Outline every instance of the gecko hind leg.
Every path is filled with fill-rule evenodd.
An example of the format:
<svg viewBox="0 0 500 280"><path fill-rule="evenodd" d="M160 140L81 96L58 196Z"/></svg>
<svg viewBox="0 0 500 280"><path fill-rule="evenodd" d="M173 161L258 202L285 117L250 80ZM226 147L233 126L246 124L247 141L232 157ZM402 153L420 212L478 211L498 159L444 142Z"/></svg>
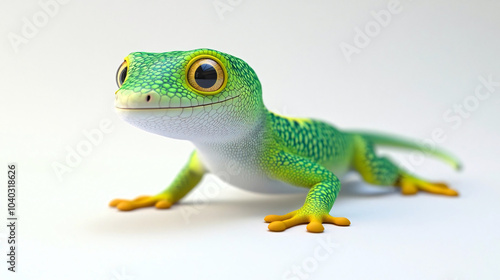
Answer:
<svg viewBox="0 0 500 280"><path fill-rule="evenodd" d="M353 166L360 174L365 181L370 184L386 186L395 186L400 188L403 195L413 195L420 191L449 196L457 196L458 192L450 188L445 183L434 183L417 177L404 171L391 161L384 157L380 157L376 155L373 144L366 139L359 135L353 135L354 139L355 147L353 159Z"/></svg>

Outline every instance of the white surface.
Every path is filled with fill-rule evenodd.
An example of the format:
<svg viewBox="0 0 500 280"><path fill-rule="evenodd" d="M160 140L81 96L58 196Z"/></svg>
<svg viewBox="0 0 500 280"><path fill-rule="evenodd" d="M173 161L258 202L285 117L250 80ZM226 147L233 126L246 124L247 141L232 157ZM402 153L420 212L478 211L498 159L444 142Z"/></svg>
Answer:
<svg viewBox="0 0 500 280"><path fill-rule="evenodd" d="M30 18L42 10L37 1L4 1L0 4L1 34L0 171L3 175L8 161L19 163L19 251L18 274L7 272L4 237L0 242L0 279L280 279L296 265L313 265L308 279L496 279L500 273L499 185L498 180L500 86L455 129L442 118L443 113L473 94L480 82L477 77L491 75L499 82L500 7L497 1L401 1L402 10L348 63L339 47L341 41L352 45L356 27L364 28L372 19L371 11L386 9L388 1L230 1L237 6L219 18L211 1L107 1L103 4L96 1L69 1L15 53L8 37L10 32L20 34L24 17ZM113 109L116 70L128 52L186 50L201 47L214 48L243 58L256 70L263 85L265 101L269 108L287 115L315 117L331 122L342 128L365 128L395 133L418 139L428 139L435 128L442 128L447 138L441 145L458 155L466 165L463 172L455 173L442 164L430 159L414 170L430 179L447 181L462 194L458 199L421 194L404 198L391 188L371 187L355 178L346 183L331 213L350 218L352 226L345 228L326 225L324 234L305 233L305 226L299 226L282 233L270 233L263 221L264 215L286 213L302 206L303 195L272 196L251 194L228 186L209 178L181 204L167 211L145 210L123 213L106 207L112 198L156 193L169 183L192 150L191 144L145 133L118 120ZM59 181L51 165L55 162L64 162L68 147L74 148L85 140L83 131L97 129L101 120L112 121L113 130L75 167ZM320 241L329 239L336 244L325 257ZM0 195L0 213L6 213L5 190L3 186ZM408 161L408 153L397 156L400 161ZM6 234L6 226L0 226L0 233ZM2 175L0 179L4 187L7 178Z"/></svg>

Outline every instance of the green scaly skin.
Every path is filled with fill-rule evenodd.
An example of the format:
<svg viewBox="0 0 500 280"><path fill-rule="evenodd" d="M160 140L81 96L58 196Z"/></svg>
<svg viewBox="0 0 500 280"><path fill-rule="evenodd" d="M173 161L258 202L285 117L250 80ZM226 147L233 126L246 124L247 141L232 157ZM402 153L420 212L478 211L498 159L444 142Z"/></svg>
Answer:
<svg viewBox="0 0 500 280"><path fill-rule="evenodd" d="M128 70L125 80L116 93L116 105L118 114L127 122L146 131L172 138L190 140L196 148L186 165L171 184L162 192L153 196L142 196L132 200L114 199L110 205L124 211L144 207L168 208L181 199L200 182L204 174L211 172L217 175L228 174L227 169L236 167L239 172L219 177L238 187L257 192L280 192L286 189L295 190L299 188L309 189L304 205L297 210L282 216L272 215L265 217L271 231L282 231L295 225L307 223L307 230L311 232L323 232L322 222L345 226L351 224L347 218L330 216L330 211L340 190L340 176L349 170L355 170L370 184L400 187L403 194L413 194L419 191L454 196L459 194L442 183L431 183L405 172L388 159L377 156L374 150L374 144L413 149L420 149L440 158L457 168L459 164L454 158L439 150L430 150L406 140L371 133L355 132L343 132L326 123L317 120L286 117L268 111L262 100L261 84L252 68L242 60L228 54L208 49L197 50L160 53L133 52L126 58ZM224 77L225 83L220 92L208 94L195 90L188 80L189 66L199 58L212 58L218 61L226 71Z"/></svg>

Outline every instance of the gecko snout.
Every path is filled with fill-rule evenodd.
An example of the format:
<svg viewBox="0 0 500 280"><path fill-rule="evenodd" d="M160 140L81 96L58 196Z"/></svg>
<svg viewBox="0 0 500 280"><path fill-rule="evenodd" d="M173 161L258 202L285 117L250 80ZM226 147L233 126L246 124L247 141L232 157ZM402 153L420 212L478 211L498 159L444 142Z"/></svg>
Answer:
<svg viewBox="0 0 500 280"><path fill-rule="evenodd" d="M159 94L153 91L147 92L148 93L135 92L131 90L125 89L121 89L116 92L115 98L115 107L125 109L138 109L155 108L159 108L160 96Z"/></svg>

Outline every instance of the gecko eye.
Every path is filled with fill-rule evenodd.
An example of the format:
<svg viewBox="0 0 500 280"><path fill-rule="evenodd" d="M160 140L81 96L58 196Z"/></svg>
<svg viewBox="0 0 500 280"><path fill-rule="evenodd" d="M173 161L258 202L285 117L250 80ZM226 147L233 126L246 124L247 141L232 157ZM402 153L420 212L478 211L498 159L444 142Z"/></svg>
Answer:
<svg viewBox="0 0 500 280"><path fill-rule="evenodd" d="M118 87L121 87L124 82L126 79L128 71L128 66L126 61L124 61L120 66L117 71L116 76L116 80Z"/></svg>
<svg viewBox="0 0 500 280"><path fill-rule="evenodd" d="M188 82L193 89L197 92L207 95L211 95L220 92L223 88L225 84L225 71L223 67L220 63L213 59L209 58L201 58L196 60L188 66L187 77Z"/></svg>

